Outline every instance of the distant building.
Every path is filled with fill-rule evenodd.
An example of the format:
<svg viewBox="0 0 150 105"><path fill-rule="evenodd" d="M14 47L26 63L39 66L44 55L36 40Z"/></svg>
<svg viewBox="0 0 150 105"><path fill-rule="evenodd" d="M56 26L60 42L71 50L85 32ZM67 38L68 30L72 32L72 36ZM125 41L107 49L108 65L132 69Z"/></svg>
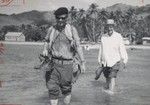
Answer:
<svg viewBox="0 0 150 105"><path fill-rule="evenodd" d="M129 45L130 43L129 38L123 38L124 43L125 45Z"/></svg>
<svg viewBox="0 0 150 105"><path fill-rule="evenodd" d="M148 45L146 44L150 45L150 37L143 37L142 39L143 45Z"/></svg>
<svg viewBox="0 0 150 105"><path fill-rule="evenodd" d="M5 41L25 41L25 37L23 33L21 32L8 32L5 36Z"/></svg>

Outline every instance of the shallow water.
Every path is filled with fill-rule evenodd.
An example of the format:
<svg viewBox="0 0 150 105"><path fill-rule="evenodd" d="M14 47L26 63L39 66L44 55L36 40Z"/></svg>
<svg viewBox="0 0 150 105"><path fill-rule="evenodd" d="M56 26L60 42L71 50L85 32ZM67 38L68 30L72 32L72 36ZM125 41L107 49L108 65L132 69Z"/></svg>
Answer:
<svg viewBox="0 0 150 105"><path fill-rule="evenodd" d="M94 80L94 72L98 66L97 62L97 58L98 50L93 50L85 51L84 53L86 57L87 63L87 69L85 74L81 74L77 82L73 85L71 105L150 105L150 81L149 83L150 77L150 50L129 50L128 48L129 61L125 70L118 73L117 84L117 91L115 95L111 96L103 92L102 89L105 83L105 80L103 76L97 81ZM2 82L2 87L0 87L0 104L6 103L7 104L36 105L49 105L49 100L44 78L43 77L44 73L39 70L34 70L33 68L38 62L38 56L42 49L42 46L34 46L12 45L6 45L6 49L5 54L0 57L4 60L4 64L0 64L0 80L4 82ZM64 99L60 95L59 105L63 105L62 100Z"/></svg>

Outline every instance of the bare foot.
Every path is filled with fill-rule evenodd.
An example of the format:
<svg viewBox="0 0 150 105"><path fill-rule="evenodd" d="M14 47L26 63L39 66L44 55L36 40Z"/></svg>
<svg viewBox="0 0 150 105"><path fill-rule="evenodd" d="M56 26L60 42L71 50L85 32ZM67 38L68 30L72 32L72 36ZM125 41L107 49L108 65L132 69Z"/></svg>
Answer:
<svg viewBox="0 0 150 105"><path fill-rule="evenodd" d="M114 95L114 91L112 91L108 89L103 88L102 91L103 91L108 94L110 95Z"/></svg>

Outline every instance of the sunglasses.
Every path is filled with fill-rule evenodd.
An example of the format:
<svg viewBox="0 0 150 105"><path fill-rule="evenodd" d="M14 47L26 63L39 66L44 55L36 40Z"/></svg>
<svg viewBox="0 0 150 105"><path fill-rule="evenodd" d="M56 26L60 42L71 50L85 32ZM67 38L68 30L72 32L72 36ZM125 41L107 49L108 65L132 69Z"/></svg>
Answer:
<svg viewBox="0 0 150 105"><path fill-rule="evenodd" d="M68 17L56 17L56 19L60 20L60 19L64 20Z"/></svg>

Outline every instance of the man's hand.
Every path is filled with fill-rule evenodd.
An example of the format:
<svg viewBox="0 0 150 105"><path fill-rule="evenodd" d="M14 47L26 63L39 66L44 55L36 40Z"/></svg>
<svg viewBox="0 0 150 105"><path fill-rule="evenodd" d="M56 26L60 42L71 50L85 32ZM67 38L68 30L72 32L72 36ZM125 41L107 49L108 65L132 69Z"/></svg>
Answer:
<svg viewBox="0 0 150 105"><path fill-rule="evenodd" d="M100 62L98 62L100 68L101 66L102 68L102 63Z"/></svg>
<svg viewBox="0 0 150 105"><path fill-rule="evenodd" d="M48 56L48 50L43 50L43 56Z"/></svg>
<svg viewBox="0 0 150 105"><path fill-rule="evenodd" d="M124 70L126 68L126 64L124 62L122 58L120 61L120 70Z"/></svg>

